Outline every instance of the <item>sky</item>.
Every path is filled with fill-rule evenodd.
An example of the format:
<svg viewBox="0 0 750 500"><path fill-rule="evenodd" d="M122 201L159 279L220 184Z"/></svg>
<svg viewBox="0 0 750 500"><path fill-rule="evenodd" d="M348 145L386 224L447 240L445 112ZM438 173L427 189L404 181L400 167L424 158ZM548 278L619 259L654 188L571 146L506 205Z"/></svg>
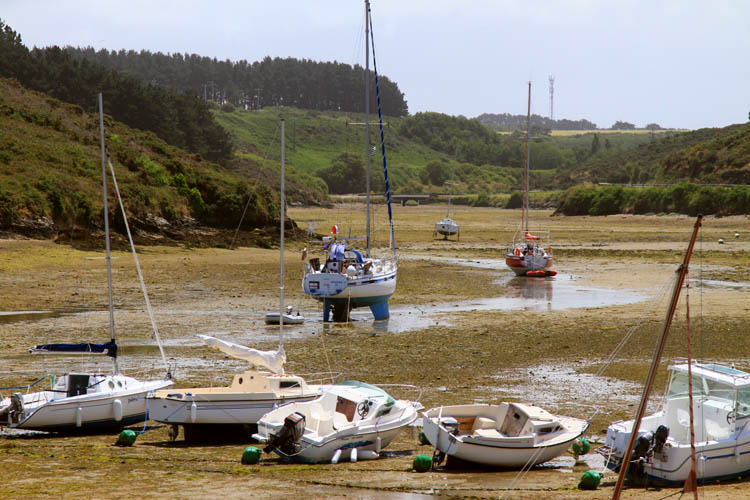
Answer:
<svg viewBox="0 0 750 500"><path fill-rule="evenodd" d="M410 113L431 111L472 118L484 113L526 114L528 80L532 82L532 113L550 117L550 75L554 76L553 118L588 119L604 129L621 120L642 127L654 122L663 127L693 129L747 122L750 111L750 0L370 0L378 70L398 84L407 101ZM197 54L222 59L256 61L268 56L364 64L364 0L221 0L216 2L185 0L0 0L0 19L20 34L27 47L55 45Z"/></svg>

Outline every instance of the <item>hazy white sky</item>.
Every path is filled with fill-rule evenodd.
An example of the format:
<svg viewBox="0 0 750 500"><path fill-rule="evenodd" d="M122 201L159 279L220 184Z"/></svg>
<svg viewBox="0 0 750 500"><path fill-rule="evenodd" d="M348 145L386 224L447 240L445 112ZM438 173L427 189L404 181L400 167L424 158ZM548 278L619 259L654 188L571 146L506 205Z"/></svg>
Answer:
<svg viewBox="0 0 750 500"><path fill-rule="evenodd" d="M405 94L410 112L431 111L474 117L483 113L526 113L526 82L532 80L532 113L549 116L549 75L554 75L554 118L589 119L604 129L620 119L642 127L649 123L678 128L712 127L747 122L750 109L750 0L371 0L379 72L396 81ZM18 32L28 47L53 45L191 53L224 59L256 61L268 55L364 64L362 42L364 12L363 0L193 1L189 0L0 0L0 18Z"/></svg>

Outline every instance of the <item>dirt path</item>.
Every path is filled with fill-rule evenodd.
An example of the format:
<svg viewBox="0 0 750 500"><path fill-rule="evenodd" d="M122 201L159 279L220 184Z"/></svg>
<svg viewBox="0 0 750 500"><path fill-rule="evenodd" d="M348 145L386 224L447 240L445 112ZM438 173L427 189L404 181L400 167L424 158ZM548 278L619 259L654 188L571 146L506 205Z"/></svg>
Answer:
<svg viewBox="0 0 750 500"><path fill-rule="evenodd" d="M560 277L531 285L512 280L501 259L520 215L515 211L459 207L453 216L461 226L461 241L432 240L432 228L446 207L395 207L396 235L401 257L398 288L391 302L394 319L385 328L366 319L347 325L326 325L310 320L300 329L287 331L288 372L342 371L342 377L377 383L410 383L422 387L425 407L475 401L522 400L543 405L547 410L588 418L598 409L591 426L593 437L601 437L611 420L632 417L665 307L664 296L690 234L694 219L680 216L552 217L542 211L531 215L550 229ZM7 498L205 498L438 498L602 499L610 497L615 475L607 474L599 491L581 492L575 486L588 465L564 457L557 467L535 469L518 482L514 471L445 471L421 474L409 471L414 454L431 452L405 432L389 447L387 459L351 464L312 466L283 465L268 457L258 466L241 466L242 445L192 447L168 441L165 427L152 426L132 448L113 448L113 435L71 438L5 435L0 440ZM277 330L262 324L263 313L278 306L278 251L242 248L236 250L147 247L138 250L156 319L170 359L177 364L177 385L225 384L242 365L200 345L194 334L207 333L267 349L277 344ZM46 311L50 313L0 318L1 386L35 381L41 370L66 369L61 361L29 357L24 351L32 344L52 339L79 340L107 330L105 274L100 254L40 241L0 240L0 311ZM750 369L747 329L750 318L750 218L705 219L703 238L693 259L690 298L698 355ZM163 374L129 253L117 252L113 261L118 333L123 349L123 369L139 376ZM319 320L321 307L301 294L301 242L287 245L285 291L288 303ZM345 206L330 210L292 208L291 214L296 220L319 219L318 228L338 223L342 231L361 222ZM701 498L750 498L750 484L740 480L701 489ZM684 353L685 305L678 310L664 362ZM640 320L641 324L616 362L599 375L602 364L630 328ZM679 490L630 489L623 498L679 498ZM387 227L376 225L376 242L386 247ZM587 301L600 299L616 303L594 308ZM664 370L660 371L657 394L664 390ZM484 306L492 300L513 306ZM642 298L617 304L617 298ZM557 307L564 298L573 305Z"/></svg>

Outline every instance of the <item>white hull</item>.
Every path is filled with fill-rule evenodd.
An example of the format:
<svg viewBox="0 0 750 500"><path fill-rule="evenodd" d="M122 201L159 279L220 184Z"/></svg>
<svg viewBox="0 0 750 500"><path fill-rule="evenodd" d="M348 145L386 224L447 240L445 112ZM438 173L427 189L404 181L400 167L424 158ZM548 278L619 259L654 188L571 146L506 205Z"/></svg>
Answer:
<svg viewBox="0 0 750 500"><path fill-rule="evenodd" d="M435 230L438 234L446 236L450 236L458 233L459 229L458 224L450 218L444 218L439 221L435 226Z"/></svg>
<svg viewBox="0 0 750 500"><path fill-rule="evenodd" d="M378 452L392 441L403 428L416 420L418 403L401 400L394 400L380 388L362 383L358 386L345 383L333 385L317 399L311 402L286 405L267 414L258 423L258 433L253 437L268 444L281 457L289 460L308 463L330 462L338 453L338 460L350 459L352 450ZM276 443L273 439L285 430L285 420L291 415L304 415L305 429L293 452Z"/></svg>
<svg viewBox="0 0 750 500"><path fill-rule="evenodd" d="M305 318L299 314L295 315L289 314L283 314L283 321L285 325L287 324L291 325L296 324L300 324L304 322ZM265 323L270 324L279 325L279 313L267 313L265 317Z"/></svg>
<svg viewBox="0 0 750 500"><path fill-rule="evenodd" d="M117 376L101 376L102 381L98 384L105 390L70 397L57 391L42 391L23 395L24 412L20 414L13 412L11 398L4 398L0 404L0 414L5 414L9 427L21 429L38 430L52 432L89 432L99 429L123 427L146 419L147 411L146 395L150 392L170 386L172 382L166 380L139 382L131 377ZM117 382L123 382L124 388L115 390L107 389L111 380L117 388Z"/></svg>
<svg viewBox="0 0 750 500"><path fill-rule="evenodd" d="M329 272L310 271L306 274L303 282L305 293L319 300L330 299L360 299L389 297L395 292L396 286L397 264L392 261L382 261L378 259L366 259L365 264L369 261L373 262L372 267L373 271L368 273L359 271L353 276L346 276L346 287L338 293L328 295L316 294L315 287L310 284L320 280L325 280Z"/></svg>
<svg viewBox="0 0 750 500"><path fill-rule="evenodd" d="M292 402L310 401L320 394L316 393L296 396L278 396L274 394L220 392L189 395L185 392L170 391L166 394L150 396L149 401L150 418L161 423L182 425L191 424L255 424L267 413L280 406Z"/></svg>
<svg viewBox="0 0 750 500"><path fill-rule="evenodd" d="M711 481L747 475L750 470L750 403L743 397L750 389L750 375L726 366L693 364L694 391L693 406L696 461L696 475L699 482ZM643 475L650 481L666 484L682 484L687 478L691 469L691 454L689 420L689 401L685 387L687 365L675 365L669 390L664 409L641 420L638 436L653 436L660 425L668 428L668 436L661 450L654 451L643 463ZM619 470L633 427L633 420L616 422L609 426L604 447L599 450L610 468ZM710 380L705 387L701 387L701 379Z"/></svg>
<svg viewBox="0 0 750 500"><path fill-rule="evenodd" d="M486 405L482 404L449 406L431 409L423 414L423 432L432 445L445 454L468 462L501 467L520 467L536 465L550 460L564 453L571 444L584 433L588 426L586 421L569 417L552 415L537 407L515 403L502 403L498 405ZM512 412L517 410L522 419L514 419ZM511 430L513 426L519 427Z"/></svg>

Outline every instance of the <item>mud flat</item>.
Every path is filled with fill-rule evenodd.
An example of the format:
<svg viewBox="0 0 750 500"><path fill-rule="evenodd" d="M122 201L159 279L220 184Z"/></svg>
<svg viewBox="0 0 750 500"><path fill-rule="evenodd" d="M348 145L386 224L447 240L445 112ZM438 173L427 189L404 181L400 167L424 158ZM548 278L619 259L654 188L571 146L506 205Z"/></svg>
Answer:
<svg viewBox="0 0 750 500"><path fill-rule="evenodd" d="M287 371L299 373L341 371L343 379L360 379L373 383L408 383L424 387L424 407L475 401L521 400L539 404L551 411L592 419L591 437L601 439L610 421L633 416L666 304L665 296L693 225L692 217L672 216L551 217L549 212L533 212L532 219L551 231L559 278L520 284L502 264L502 255L520 218L518 211L457 207L453 217L461 226L461 241L432 240L432 227L444 214L445 206L393 207L401 262L396 293L391 301L393 319L386 324L371 321L363 310L351 324L322 325L320 305L301 294L301 241L287 245L286 300L309 319L301 328L286 328ZM64 437L1 431L0 444L6 498L248 498L438 498L609 499L616 476L607 472L598 491L582 492L575 489L583 471L603 465L590 455L577 464L570 455L535 469L519 481L515 471L447 469L420 475L409 470L414 455L433 451L418 444L407 430L386 450L386 459L350 464L308 466L284 465L268 455L257 467L239 464L244 444L188 446L182 441L169 442L166 429L150 422L133 448L114 447L115 436ZM277 344L277 329L263 325L263 315L278 306L278 251L257 249L198 249L150 246L138 250L158 326L180 387L227 383L243 364L202 346L194 334L207 333L248 345L271 348ZM90 339L107 331L105 268L98 254L44 241L0 240L0 312L15 313L0 315L0 387L34 382L43 372L85 367L25 353L30 344L46 341ZM750 289L750 219L744 217L708 218L692 261L689 296L696 356L750 369ZM117 324L124 371L142 377L163 373L129 254L117 252L113 261ZM330 210L291 208L295 220L317 219L319 228L361 226L359 207L339 206ZM750 483L742 479L701 488L701 498L750 498ZM684 354L686 325L684 299L677 314L663 362ZM623 498L656 499L679 494L679 489L627 489ZM604 369L604 361L636 322L641 324L614 363ZM660 370L652 408L664 392L666 370ZM387 227L376 225L375 242L387 247Z"/></svg>

